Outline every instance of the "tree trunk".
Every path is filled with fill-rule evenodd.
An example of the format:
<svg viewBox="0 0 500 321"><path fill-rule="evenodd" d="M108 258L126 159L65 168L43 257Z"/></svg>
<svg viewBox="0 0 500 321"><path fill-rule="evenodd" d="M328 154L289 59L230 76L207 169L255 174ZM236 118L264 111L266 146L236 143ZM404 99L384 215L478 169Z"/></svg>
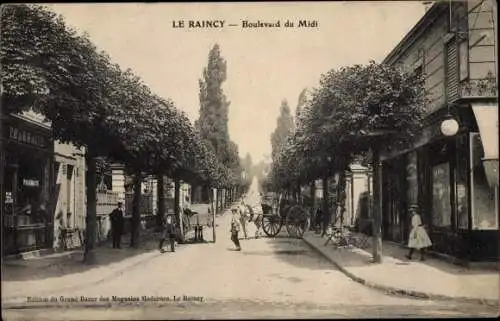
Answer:
<svg viewBox="0 0 500 321"><path fill-rule="evenodd" d="M141 184L142 178L141 173L135 173L133 180L133 187L134 191L132 205L132 214L130 228L130 247L137 248L139 244L140 225L141 217L140 209L141 197Z"/></svg>
<svg viewBox="0 0 500 321"><path fill-rule="evenodd" d="M96 168L96 160L91 150L87 150L86 155L86 160L88 173L88 177L86 193L87 202L86 207L86 222L85 239L84 262L88 264L94 264L96 261L95 254L93 251L95 243L97 222L96 220L97 196L97 186L96 181L97 177Z"/></svg>
<svg viewBox="0 0 500 321"><path fill-rule="evenodd" d="M380 159L380 152L379 147L376 143L372 150L373 160L373 169L374 167L373 183L374 189L373 194L374 198L373 221L373 263L382 263L382 249L381 228L382 206L382 165Z"/></svg>
<svg viewBox="0 0 500 321"><path fill-rule="evenodd" d="M339 173L337 185L337 209L340 213L340 218L341 226L344 226L344 222L345 202L345 197L346 179L346 175L345 170L343 170L339 172Z"/></svg>
<svg viewBox="0 0 500 321"><path fill-rule="evenodd" d="M211 187L209 197L210 206L210 210L212 217L213 223L212 221L213 243L217 242L216 241L216 219L214 206L213 201L213 190Z"/></svg>
<svg viewBox="0 0 500 321"><path fill-rule="evenodd" d="M310 194L312 210L314 210L316 203L316 185L314 179L310 184ZM315 214L314 212L313 215Z"/></svg>
<svg viewBox="0 0 500 321"><path fill-rule="evenodd" d="M165 215L166 211L165 196L165 181L164 177L165 178L163 174L159 174L158 177L157 191L158 197L158 202L157 223L159 227L160 225L162 220Z"/></svg>
<svg viewBox="0 0 500 321"><path fill-rule="evenodd" d="M179 239L182 240L183 243L185 238L184 231L184 230L182 222L182 216L183 216L180 209L180 179L176 177L174 179L174 215L178 224L180 231Z"/></svg>
<svg viewBox="0 0 500 321"><path fill-rule="evenodd" d="M335 172L329 184L331 190L329 190L329 195L331 198L330 205L331 207L331 211L329 219L329 223L335 225L336 225L338 219L337 215L338 205L338 176L339 176L338 172Z"/></svg>
<svg viewBox="0 0 500 321"><path fill-rule="evenodd" d="M323 211L322 209L323 214L322 223L323 223L322 230L322 236L326 235L326 233L328 225L330 218L328 202L328 176L325 176L322 178L323 182Z"/></svg>
<svg viewBox="0 0 500 321"><path fill-rule="evenodd" d="M220 213L222 210L222 204L221 193L221 189L218 188L216 193L217 197L216 204L217 209L217 213Z"/></svg>

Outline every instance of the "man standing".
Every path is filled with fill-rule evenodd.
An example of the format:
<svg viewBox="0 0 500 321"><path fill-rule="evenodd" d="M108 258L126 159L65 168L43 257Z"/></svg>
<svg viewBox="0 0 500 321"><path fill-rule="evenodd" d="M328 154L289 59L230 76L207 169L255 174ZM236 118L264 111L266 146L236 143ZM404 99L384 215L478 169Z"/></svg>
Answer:
<svg viewBox="0 0 500 321"><path fill-rule="evenodd" d="M114 209L110 215L112 233L113 243L113 248L121 248L121 236L123 232L124 218L122 206L122 202L118 202L117 204L117 208Z"/></svg>
<svg viewBox="0 0 500 321"><path fill-rule="evenodd" d="M171 251L171 252L175 252L175 245L176 233L175 228L176 230L175 216L172 214L167 214L164 220L163 224L163 228L162 235L160 240L159 247L160 252L164 253L163 247L163 243L168 237L170 245Z"/></svg>

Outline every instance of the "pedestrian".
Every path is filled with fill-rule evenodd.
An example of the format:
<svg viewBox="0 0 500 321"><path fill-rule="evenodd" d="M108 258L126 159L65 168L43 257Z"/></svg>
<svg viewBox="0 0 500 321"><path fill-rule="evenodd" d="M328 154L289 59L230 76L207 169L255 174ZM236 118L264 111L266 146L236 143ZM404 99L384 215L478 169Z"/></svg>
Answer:
<svg viewBox="0 0 500 321"><path fill-rule="evenodd" d="M247 238L247 226L248 214L249 216L248 210L243 200L241 200L241 202L239 206L240 220L240 224L243 231L245 241Z"/></svg>
<svg viewBox="0 0 500 321"><path fill-rule="evenodd" d="M417 211L417 207L413 205L410 209L411 219L411 230L408 243L409 251L408 255L406 257L410 260L412 259L412 255L416 249L420 250L420 260L423 261L425 260L424 256L426 248L431 247L432 243L424 227L420 216Z"/></svg>
<svg viewBox="0 0 500 321"><path fill-rule="evenodd" d="M231 239L235 245L237 251L241 251L241 248L239 240L238 235L240 228L240 215L238 207L233 207L231 210L232 214L231 221L231 231L230 229L231 235Z"/></svg>
<svg viewBox="0 0 500 321"><path fill-rule="evenodd" d="M117 204L117 208L114 209L110 215L111 226L113 243L113 248L121 248L121 237L123 232L124 218L122 206L122 202L118 202Z"/></svg>
<svg viewBox="0 0 500 321"><path fill-rule="evenodd" d="M165 252L163 249L163 245L164 241L168 238L169 240L171 252L175 252L176 229L175 218L173 214L167 214L164 220L162 233L159 245L159 249L161 253Z"/></svg>
<svg viewBox="0 0 500 321"><path fill-rule="evenodd" d="M248 205L247 206L247 207L250 213L250 218L249 222L253 222L256 228L255 234L255 238L258 239L259 238L261 234L260 230L262 226L262 213L260 213L255 209Z"/></svg>
<svg viewBox="0 0 500 321"><path fill-rule="evenodd" d="M323 217L322 209L318 207L315 213L314 222L314 226L315 234L320 234L321 232L322 223Z"/></svg>

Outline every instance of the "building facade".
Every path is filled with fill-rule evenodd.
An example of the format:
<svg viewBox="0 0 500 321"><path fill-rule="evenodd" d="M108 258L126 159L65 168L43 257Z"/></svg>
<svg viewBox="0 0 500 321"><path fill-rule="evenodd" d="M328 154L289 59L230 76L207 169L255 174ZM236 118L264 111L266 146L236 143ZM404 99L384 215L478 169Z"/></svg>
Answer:
<svg viewBox="0 0 500 321"><path fill-rule="evenodd" d="M369 168L356 164L351 164L349 167L349 171L346 172L346 184L345 191L346 195L345 216L343 222L345 226L358 227L364 230L363 228L365 224L370 218L370 210L369 212L370 204L370 194L373 189L371 185L371 173Z"/></svg>
<svg viewBox="0 0 500 321"><path fill-rule="evenodd" d="M382 155L383 165L383 238L406 244L409 235L410 221L407 208L417 205L433 242L433 251L443 254L459 262L498 260L499 247L498 174L498 93L497 84L496 1L488 0L435 2L421 19L385 59L384 63L400 66L425 76L425 85L430 94L425 127L417 142L405 150L385 150ZM458 121L458 128L452 127Z"/></svg>
<svg viewBox="0 0 500 321"><path fill-rule="evenodd" d="M53 248L64 250L74 248L82 245L79 235L79 231L85 229L86 204L85 161L85 153L83 149L79 149L71 144L64 144L56 141L54 145L53 178L53 197L55 201L54 218L54 233Z"/></svg>
<svg viewBox="0 0 500 321"><path fill-rule="evenodd" d="M62 247L61 233L69 231L84 227L85 221L85 181L84 177L85 165L83 153L71 145L54 142L50 123L46 122L43 116L32 111L28 111L21 114L2 115L1 158L2 179L1 184L1 202L3 229L2 233L3 255L8 255L42 249L49 249ZM74 238L66 243L76 246L79 239L76 233L69 232L68 236Z"/></svg>

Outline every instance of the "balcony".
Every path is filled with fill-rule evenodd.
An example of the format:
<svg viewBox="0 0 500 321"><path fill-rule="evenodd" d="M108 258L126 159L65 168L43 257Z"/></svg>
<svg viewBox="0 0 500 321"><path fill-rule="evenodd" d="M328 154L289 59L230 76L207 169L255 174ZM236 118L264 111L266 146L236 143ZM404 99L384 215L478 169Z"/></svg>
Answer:
<svg viewBox="0 0 500 321"><path fill-rule="evenodd" d="M461 97L466 99L469 98L492 98L496 99L498 96L498 88L495 77L491 73L488 77L481 79L468 79L462 82L460 86L461 92Z"/></svg>

